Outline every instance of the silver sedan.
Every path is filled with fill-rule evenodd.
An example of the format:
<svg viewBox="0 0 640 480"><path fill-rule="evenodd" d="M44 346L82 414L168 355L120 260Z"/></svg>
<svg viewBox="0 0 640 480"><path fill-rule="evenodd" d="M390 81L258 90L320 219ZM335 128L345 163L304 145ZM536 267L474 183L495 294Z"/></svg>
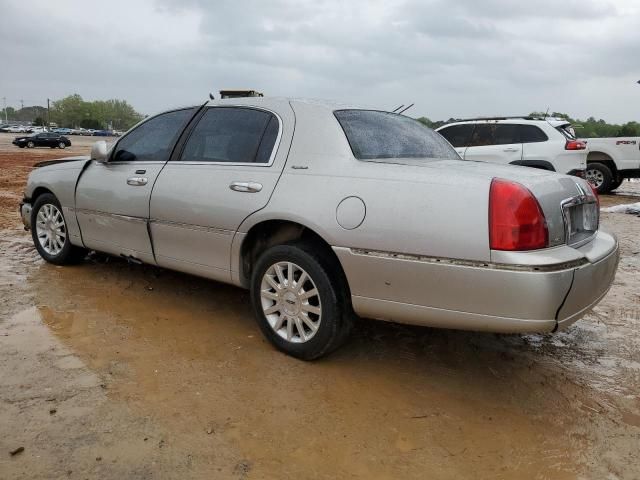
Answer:
<svg viewBox="0 0 640 480"><path fill-rule="evenodd" d="M600 230L598 198L585 180L529 168L463 161L439 134L402 115L335 104L287 99L250 98L212 101L203 106L171 110L144 120L110 147L97 141L90 155L45 163L30 174L21 211L25 227L31 229L36 249L46 261L59 265L82 259L89 249L249 288L258 325L275 347L302 359L315 359L338 347L348 336L355 316L437 327L504 332L551 332L575 322L603 298L613 281L618 261L618 244L614 237Z"/></svg>

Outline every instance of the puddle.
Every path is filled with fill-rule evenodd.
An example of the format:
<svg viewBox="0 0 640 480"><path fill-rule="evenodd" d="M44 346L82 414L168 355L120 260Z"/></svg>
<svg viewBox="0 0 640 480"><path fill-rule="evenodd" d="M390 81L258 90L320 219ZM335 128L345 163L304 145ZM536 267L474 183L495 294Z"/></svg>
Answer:
<svg viewBox="0 0 640 480"><path fill-rule="evenodd" d="M44 264L29 247L28 238L6 236L0 243L0 291L3 295L0 325L0 399L11 407L0 413L0 423L28 447L22 458L0 458L0 465L34 478L46 478L45 466L62 473L65 467L98 478L400 478L466 478L636 478L640 474L635 457L640 433L639 302L636 247L640 227L621 223L626 216L603 215L623 244L623 260L613 289L596 311L567 331L554 335L509 336L427 329L367 321L358 322L351 342L329 358L313 363L300 362L275 351L262 337L253 320L246 291L206 280L112 259L63 268ZM46 400L52 393L63 402L80 402L66 411L66 420L56 425Z"/></svg>

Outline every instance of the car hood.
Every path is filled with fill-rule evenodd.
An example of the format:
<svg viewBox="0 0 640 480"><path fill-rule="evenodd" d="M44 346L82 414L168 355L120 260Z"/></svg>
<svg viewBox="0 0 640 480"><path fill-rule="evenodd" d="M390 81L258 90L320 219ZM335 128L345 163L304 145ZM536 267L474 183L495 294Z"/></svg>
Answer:
<svg viewBox="0 0 640 480"><path fill-rule="evenodd" d="M34 166L34 168L40 168L59 164L64 163L74 162L83 163L91 159L89 156L77 156L73 157L68 157L60 159L50 160L37 163Z"/></svg>

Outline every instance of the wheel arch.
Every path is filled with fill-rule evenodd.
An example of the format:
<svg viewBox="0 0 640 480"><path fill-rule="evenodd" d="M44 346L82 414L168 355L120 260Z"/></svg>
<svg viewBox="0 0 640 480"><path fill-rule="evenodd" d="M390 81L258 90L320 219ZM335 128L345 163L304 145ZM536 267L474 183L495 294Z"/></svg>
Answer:
<svg viewBox="0 0 640 480"><path fill-rule="evenodd" d="M33 191L29 199L32 203L37 199L40 195L48 193L54 195L55 197L55 193L50 189L44 186L37 186Z"/></svg>
<svg viewBox="0 0 640 480"><path fill-rule="evenodd" d="M601 163L607 166L612 172L615 176L617 173L617 168L614 160L608 153L600 151L590 151L587 156L587 164L592 163Z"/></svg>
<svg viewBox="0 0 640 480"><path fill-rule="evenodd" d="M259 222L252 226L244 236L239 248L239 284L248 289L254 265L262 252L273 246L299 241L309 244L322 253L322 257L326 262L325 267L331 270L332 274L337 275L345 287L345 300L350 303L350 291L346 275L340 261L328 242L313 229L299 222L281 219L267 219Z"/></svg>

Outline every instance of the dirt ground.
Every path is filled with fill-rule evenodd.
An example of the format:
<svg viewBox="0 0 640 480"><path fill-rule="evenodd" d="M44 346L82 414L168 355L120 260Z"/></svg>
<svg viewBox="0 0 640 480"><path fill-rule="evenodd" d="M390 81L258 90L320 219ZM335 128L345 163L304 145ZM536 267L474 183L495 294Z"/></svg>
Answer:
<svg viewBox="0 0 640 480"><path fill-rule="evenodd" d="M602 214L603 228L618 234L623 255L613 289L593 312L566 331L553 335L500 335L408 327L371 321L359 321L349 344L325 360L305 364L275 351L261 336L251 316L247 292L233 287L148 266L131 266L117 259L98 258L73 267L56 267L42 262L20 224L16 210L28 172L37 160L87 153L93 139L72 137L73 147L65 151L45 149L20 150L9 144L12 136L0 134L0 467L0 479L50 479L245 478L250 479L427 478L640 479L640 218L628 214ZM617 195L602 197L603 206L640 201L640 183L625 182Z"/></svg>

